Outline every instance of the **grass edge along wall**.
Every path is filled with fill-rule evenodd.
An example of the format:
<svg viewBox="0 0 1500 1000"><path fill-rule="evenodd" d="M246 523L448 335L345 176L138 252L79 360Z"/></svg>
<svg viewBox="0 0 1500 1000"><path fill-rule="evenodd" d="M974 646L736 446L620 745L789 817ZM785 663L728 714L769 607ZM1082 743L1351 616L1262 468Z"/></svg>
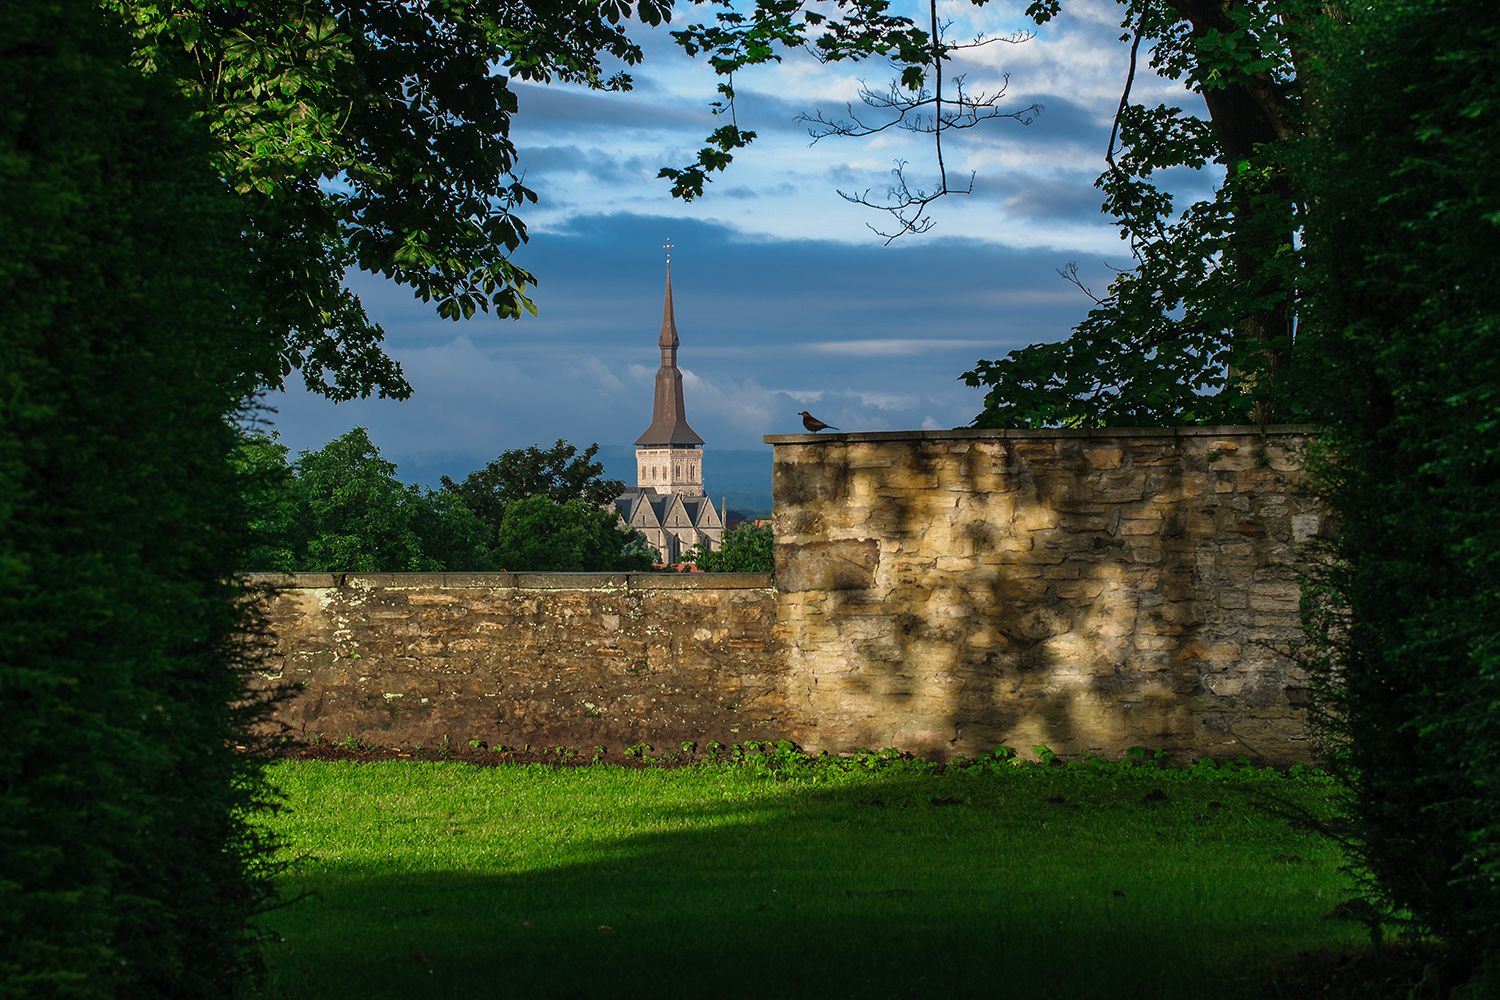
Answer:
<svg viewBox="0 0 1500 1000"><path fill-rule="evenodd" d="M309 574L263 578L275 642L262 668L261 686L288 688L274 719L282 734L387 744L478 740L492 746L629 746L781 739L835 752L892 746L935 758L1044 744L1064 755L1118 756L1136 744L1190 755L1290 763L1312 757L1305 713L1307 678L1290 654L1301 638L1297 573L1329 526L1316 499L1299 491L1309 427L1190 428L1107 431L958 430L773 437L777 574Z"/></svg>

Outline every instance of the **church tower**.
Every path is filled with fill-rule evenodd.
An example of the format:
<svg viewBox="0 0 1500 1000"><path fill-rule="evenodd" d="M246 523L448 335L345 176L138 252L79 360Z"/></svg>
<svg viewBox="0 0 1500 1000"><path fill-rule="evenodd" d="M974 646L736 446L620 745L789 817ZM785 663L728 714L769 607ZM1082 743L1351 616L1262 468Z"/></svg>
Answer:
<svg viewBox="0 0 1500 1000"><path fill-rule="evenodd" d="M689 426L685 418L683 379L677 364L678 334L675 324L669 255L668 259L663 322L659 339L660 366L656 376L651 426L636 440L637 472L637 487L654 489L658 493L703 496L702 459L703 439Z"/></svg>
<svg viewBox="0 0 1500 1000"><path fill-rule="evenodd" d="M683 377L677 366L678 333L675 324L670 268L669 240L663 322L659 339L660 366L656 376L651 425L636 441L637 483L615 499L614 505L624 524L640 533L656 549L663 564L675 564L697 544L714 553L723 547L724 519L704 493L702 472L703 440L685 420Z"/></svg>

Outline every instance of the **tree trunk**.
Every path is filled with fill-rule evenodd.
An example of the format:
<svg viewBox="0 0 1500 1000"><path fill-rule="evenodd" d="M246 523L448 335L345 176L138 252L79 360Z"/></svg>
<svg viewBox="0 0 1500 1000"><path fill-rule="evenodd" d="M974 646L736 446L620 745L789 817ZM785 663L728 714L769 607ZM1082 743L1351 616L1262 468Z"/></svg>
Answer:
<svg viewBox="0 0 1500 1000"><path fill-rule="evenodd" d="M1233 264L1239 288L1256 297L1275 296L1277 305L1247 313L1236 322L1232 335L1236 354L1259 356L1258 363L1249 370L1230 368L1230 387L1247 395L1265 395L1270 386L1261 384L1262 378L1275 381L1290 359L1293 337L1291 294L1280 278L1261 275L1264 264L1277 250L1293 246L1293 234L1275 223L1257 224L1252 193L1239 185L1234 204L1235 215ZM1291 139L1298 135L1288 123L1286 100L1277 83L1265 72L1215 87L1200 81L1230 185L1234 183L1239 164L1255 155L1262 146ZM1172 6L1191 26L1193 38L1202 38L1212 30L1232 35L1238 29L1228 15L1236 0L1172 0ZM1256 423L1273 423L1279 418L1271 399L1259 399L1247 405L1246 417ZM1283 175L1272 179L1270 193L1291 202L1291 181Z"/></svg>

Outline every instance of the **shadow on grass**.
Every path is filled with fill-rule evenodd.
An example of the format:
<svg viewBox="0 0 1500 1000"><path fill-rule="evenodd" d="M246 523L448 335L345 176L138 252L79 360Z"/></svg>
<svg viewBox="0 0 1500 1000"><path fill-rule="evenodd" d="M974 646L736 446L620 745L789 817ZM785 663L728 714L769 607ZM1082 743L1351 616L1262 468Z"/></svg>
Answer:
<svg viewBox="0 0 1500 1000"><path fill-rule="evenodd" d="M1202 998L1257 994L1264 964L1307 948L1349 944L1354 931L1319 920L1344 885L1329 845L1253 810L1229 789L1174 788L1165 800L1106 783L1057 795L1046 783L932 776L867 780L847 788L766 783L734 801L704 802L712 787L655 806L622 805L636 820L617 835L600 835L596 816L610 813L609 786L565 781L539 856L521 857L503 829L426 820L431 831L390 849L315 863L286 886L322 894L266 921L285 938L269 949L272 997L500 998L849 997ZM451 837L475 841L455 854Z"/></svg>

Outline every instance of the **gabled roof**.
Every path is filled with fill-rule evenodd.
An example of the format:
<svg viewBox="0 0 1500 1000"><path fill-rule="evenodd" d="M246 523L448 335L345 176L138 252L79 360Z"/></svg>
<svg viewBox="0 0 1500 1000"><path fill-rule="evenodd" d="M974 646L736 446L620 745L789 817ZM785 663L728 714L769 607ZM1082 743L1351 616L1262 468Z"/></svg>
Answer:
<svg viewBox="0 0 1500 1000"><path fill-rule="evenodd" d="M657 511L663 527L691 527L693 523L685 508L683 495L672 493L663 497L664 502Z"/></svg>
<svg viewBox="0 0 1500 1000"><path fill-rule="evenodd" d="M722 527L722 522L717 510L708 496L684 496L682 499L683 505L694 527L701 528L715 528Z"/></svg>
<svg viewBox="0 0 1500 1000"><path fill-rule="evenodd" d="M628 526L640 529L651 528L671 529L676 528L712 529L722 527L722 521L710 498L700 495L687 495L675 493L658 493L654 487L632 487L625 490L613 503Z"/></svg>
<svg viewBox="0 0 1500 1000"><path fill-rule="evenodd" d="M651 502L654 489L629 488L614 500L614 504L621 517L629 527L640 529L660 527L660 520L655 507Z"/></svg>

